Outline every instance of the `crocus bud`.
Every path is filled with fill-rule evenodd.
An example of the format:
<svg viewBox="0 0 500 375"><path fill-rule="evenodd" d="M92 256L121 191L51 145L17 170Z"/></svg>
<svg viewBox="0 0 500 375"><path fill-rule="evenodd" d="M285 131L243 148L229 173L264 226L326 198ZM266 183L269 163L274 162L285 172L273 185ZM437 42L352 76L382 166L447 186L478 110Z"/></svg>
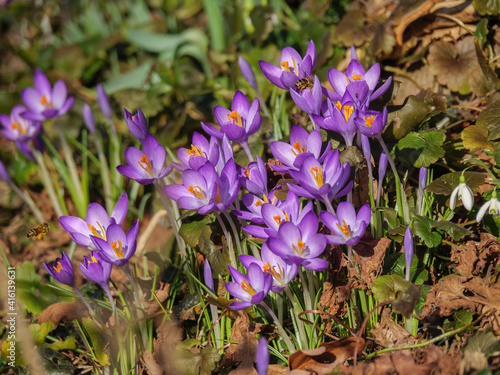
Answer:
<svg viewBox="0 0 500 375"><path fill-rule="evenodd" d="M4 180L7 184L11 185L12 183L12 181L7 171L5 166L1 160L0 162L0 179Z"/></svg>
<svg viewBox="0 0 500 375"><path fill-rule="evenodd" d="M214 288L214 284L213 279L211 267L209 262L208 259L205 259L204 268L204 278L205 284L208 288L208 289L214 293L215 292Z"/></svg>
<svg viewBox="0 0 500 375"><path fill-rule="evenodd" d="M82 112L84 121L85 124L90 133L94 135L96 134L96 130L94 118L93 113L90 107L86 102L83 106Z"/></svg>
<svg viewBox="0 0 500 375"><path fill-rule="evenodd" d="M267 341L265 337L261 337L259 341L259 344L257 350L256 357L256 361L255 361L258 374L259 375L267 375L270 357L269 350L267 345Z"/></svg>
<svg viewBox="0 0 500 375"><path fill-rule="evenodd" d="M350 52L351 60L358 60L355 47L352 44L351 47Z"/></svg>
<svg viewBox="0 0 500 375"><path fill-rule="evenodd" d="M387 155L383 152L382 152L379 159L379 166L378 170L379 176L379 181L381 181L385 176L386 171L387 167L388 160Z"/></svg>
<svg viewBox="0 0 500 375"><path fill-rule="evenodd" d="M72 264L70 259L65 252L62 252L62 258L57 258L54 262L53 266L43 263L45 268L50 275L55 279L60 282L71 287L75 287L75 283L74 272Z"/></svg>
<svg viewBox="0 0 500 375"><path fill-rule="evenodd" d="M420 196L421 195L423 195L423 190L426 186L427 182L427 173L428 169L425 167L421 167L419 171L419 187L418 187Z"/></svg>
<svg viewBox="0 0 500 375"><path fill-rule="evenodd" d="M128 128L131 133L139 142L143 143L148 133L148 125L145 117L142 111L137 107L137 114L133 115L125 109L123 111L125 120L127 124Z"/></svg>
<svg viewBox="0 0 500 375"><path fill-rule="evenodd" d="M369 171L371 171L371 150L370 143L368 137L365 136L361 134L361 144L363 153L366 160Z"/></svg>
<svg viewBox="0 0 500 375"><path fill-rule="evenodd" d="M251 66L247 60L241 56L238 57L238 62L240 70L242 73L244 77L250 85L250 86L256 90L258 89L257 87L257 83L255 75L251 67Z"/></svg>
<svg viewBox="0 0 500 375"><path fill-rule="evenodd" d="M414 248L413 235L411 231L410 226L408 226L405 233L404 240L404 251L405 255L406 271L406 280L410 281L409 280L410 276L410 269L413 256L414 252Z"/></svg>
<svg viewBox="0 0 500 375"><path fill-rule="evenodd" d="M97 84L97 96L99 105L104 115L110 120L112 120L112 113L110 105L109 100L104 89L101 84Z"/></svg>

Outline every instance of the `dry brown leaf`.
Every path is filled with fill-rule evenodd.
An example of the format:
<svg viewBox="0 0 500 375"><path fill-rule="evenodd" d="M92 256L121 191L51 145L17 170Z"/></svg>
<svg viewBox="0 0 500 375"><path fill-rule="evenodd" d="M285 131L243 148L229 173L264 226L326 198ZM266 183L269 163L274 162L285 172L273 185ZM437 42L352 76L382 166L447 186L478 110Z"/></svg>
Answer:
<svg viewBox="0 0 500 375"><path fill-rule="evenodd" d="M174 358L175 348L182 340L183 336L183 332L176 322L166 320L157 330L157 338L154 339L153 344L154 351L153 358L161 367L165 374L172 375L183 375L174 368Z"/></svg>
<svg viewBox="0 0 500 375"><path fill-rule="evenodd" d="M301 370L307 373L320 375L329 373L338 366L353 356L358 342L357 352L359 353L364 349L365 341L363 338L353 337L348 337L337 341L322 343L317 349L307 350L298 350L290 355L289 360L289 367L291 371Z"/></svg>
<svg viewBox="0 0 500 375"><path fill-rule="evenodd" d="M417 344L417 339L410 335L407 330L395 322L393 317L391 308L386 308L383 312L380 322L378 322L370 332L376 342L385 348Z"/></svg>
<svg viewBox="0 0 500 375"><path fill-rule="evenodd" d="M148 375L163 375L163 371L160 366L154 359L153 355L149 349L146 349L144 353L142 359L148 373Z"/></svg>
<svg viewBox="0 0 500 375"><path fill-rule="evenodd" d="M39 317L38 323L41 324L45 322L52 322L58 325L61 323L71 321L75 319L80 320L84 317L88 315L88 310L84 308L82 304L76 301L70 303L66 302L61 302L53 304L49 306L43 311Z"/></svg>

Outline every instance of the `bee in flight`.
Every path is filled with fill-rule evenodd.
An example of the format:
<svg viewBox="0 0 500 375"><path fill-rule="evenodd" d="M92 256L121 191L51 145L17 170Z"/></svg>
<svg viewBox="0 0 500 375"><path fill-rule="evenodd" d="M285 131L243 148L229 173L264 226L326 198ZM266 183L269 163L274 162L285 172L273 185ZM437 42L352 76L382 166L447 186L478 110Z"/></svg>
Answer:
<svg viewBox="0 0 500 375"><path fill-rule="evenodd" d="M307 88L311 91L312 87L313 87L314 81L312 78L302 78L298 80L297 80L295 84L295 87L299 89L301 94L303 90Z"/></svg>
<svg viewBox="0 0 500 375"><path fill-rule="evenodd" d="M42 223L33 228L28 231L27 236L28 238L32 237L36 237L39 240L43 240L43 236L49 233L50 233L49 223Z"/></svg>

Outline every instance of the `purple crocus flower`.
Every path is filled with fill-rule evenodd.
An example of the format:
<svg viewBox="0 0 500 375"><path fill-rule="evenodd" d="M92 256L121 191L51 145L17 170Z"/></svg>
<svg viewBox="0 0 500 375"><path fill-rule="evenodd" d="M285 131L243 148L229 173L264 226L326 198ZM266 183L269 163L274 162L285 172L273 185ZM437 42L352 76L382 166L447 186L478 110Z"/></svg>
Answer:
<svg viewBox="0 0 500 375"><path fill-rule="evenodd" d="M405 275L407 280L409 281L410 277L410 272L411 264L414 252L414 248L413 235L411 231L410 226L408 226L405 232L404 241L405 265L406 263L406 273Z"/></svg>
<svg viewBox="0 0 500 375"><path fill-rule="evenodd" d="M240 255L239 259L248 270L250 264L254 263L259 265L263 271L269 273L273 278L273 284L271 291L279 293L285 288L290 281L294 279L298 272L298 264L287 262L282 258L271 251L266 241L262 246L261 253L262 260L249 255Z"/></svg>
<svg viewBox="0 0 500 375"><path fill-rule="evenodd" d="M70 259L65 252L62 252L62 257L55 260L53 266L43 263L46 270L51 276L59 282L74 288L76 287L75 282L74 271L72 263Z"/></svg>
<svg viewBox="0 0 500 375"><path fill-rule="evenodd" d="M189 169L197 170L208 161L213 165L217 164L221 150L218 141L215 137L211 137L209 142L206 137L197 132L193 133L191 148L188 149L183 147L178 149L177 156L180 163L172 163L173 167L182 172Z"/></svg>
<svg viewBox="0 0 500 375"><path fill-rule="evenodd" d="M261 337L259 341L258 347L257 349L255 362L258 375L267 375L270 358L270 355L268 347L266 337Z"/></svg>
<svg viewBox="0 0 500 375"><path fill-rule="evenodd" d="M153 135L148 133L144 140L142 151L135 147L129 147L125 152L125 158L128 164L129 165L120 165L116 167L119 173L126 177L133 179L142 185L148 185L162 178L171 173L173 166L171 165L164 167L166 156L166 151L164 147L160 145L158 141Z"/></svg>
<svg viewBox="0 0 500 375"><path fill-rule="evenodd" d="M137 107L137 113L133 115L125 109L123 109L123 112L126 123L130 132L140 143L144 142L146 137L149 133L148 132L148 126L147 121L142 111Z"/></svg>
<svg viewBox="0 0 500 375"><path fill-rule="evenodd" d="M290 89L291 96L296 105L305 112L311 115L314 114L319 115L321 110L322 98L323 96L321 83L316 75L313 80L313 84L311 88L296 88Z"/></svg>
<svg viewBox="0 0 500 375"><path fill-rule="evenodd" d="M203 273L204 271L204 280L205 284L212 293L215 293L214 285L213 276L210 264L208 260L209 259L205 259Z"/></svg>
<svg viewBox="0 0 500 375"><path fill-rule="evenodd" d="M119 266L123 266L127 264L129 260L134 254L136 250L138 232L139 230L139 220L136 221L126 234L119 224L113 224L109 225L106 231L105 241L102 237L91 236L92 241L102 259L107 262Z"/></svg>
<svg viewBox="0 0 500 375"><path fill-rule="evenodd" d="M220 126L220 130L217 130L214 126L203 123L201 123L203 129L210 135L222 140L225 133L230 140L242 144L246 143L249 136L255 133L259 128L261 124L260 104L257 98L253 100L251 107L248 100L242 92L238 91L234 94L231 111L221 106L215 106L214 111L215 117Z"/></svg>
<svg viewBox="0 0 500 375"><path fill-rule="evenodd" d="M385 152L382 152L379 159L379 165L378 169L379 183L381 184L382 181L385 176L388 162L388 158L386 153L385 155Z"/></svg>
<svg viewBox="0 0 500 375"><path fill-rule="evenodd" d="M262 205L261 210L262 219L267 227L265 227L254 225L246 225L242 228L249 234L256 237L265 239L271 236L277 236L279 228L284 222L291 222L295 224L299 224L302 221L306 214L313 210L313 202L308 202L301 211L299 199L295 193L289 191L287 195L286 201L278 206L271 203L266 203Z"/></svg>
<svg viewBox="0 0 500 375"><path fill-rule="evenodd" d="M260 224L264 223L261 211L262 207L265 203L269 203L276 206L280 207L286 204L286 203L276 198L275 194L275 190L280 188L274 188L268 193L270 194L265 194L260 197L254 194L249 193L242 196L242 201L249 211L235 210L232 211L237 217L243 220L251 221L256 224Z"/></svg>
<svg viewBox="0 0 500 375"><path fill-rule="evenodd" d="M83 106L82 113L85 125L91 134L96 135L96 129L94 117L93 113L90 107L86 102Z"/></svg>
<svg viewBox="0 0 500 375"><path fill-rule="evenodd" d="M293 184L288 184L289 189L298 195L311 199L321 199L328 205L333 198L341 197L348 193L352 189L353 181L349 182L347 186L344 187L350 175L350 167L348 163L340 165L338 149L333 152L328 152L325 158L323 165L314 157L310 156L305 159L299 171L290 170L290 174L294 180L300 182L300 186Z"/></svg>
<svg viewBox="0 0 500 375"><path fill-rule="evenodd" d="M327 240L323 234L317 233L318 229L318 218L312 210L302 220L298 225L288 222L283 223L279 228L277 237L270 237L268 240L269 249L276 254L285 260L315 271L324 271L328 266L328 261L318 258L324 250L327 244Z"/></svg>
<svg viewBox="0 0 500 375"><path fill-rule="evenodd" d="M385 93L391 84L392 76L381 86L375 91L377 85L380 77L380 65L376 62L366 73L360 62L356 59L352 59L348 66L345 74L333 68L328 71L327 74L328 79L337 96L342 97L350 84L357 82L365 82L369 88L370 100L376 99ZM339 99L331 99L335 101Z"/></svg>
<svg viewBox="0 0 500 375"><path fill-rule="evenodd" d="M27 109L21 105L17 105L12 108L10 116L0 114L0 123L3 128L0 132L1 135L8 139L17 143L19 142L24 143L31 141L39 134L42 128L42 124L37 121L33 121L26 119L21 116Z"/></svg>
<svg viewBox="0 0 500 375"><path fill-rule="evenodd" d="M37 69L34 76L34 84L35 88L26 88L22 90L21 95L22 99L28 110L21 115L27 119L37 121L42 121L62 116L70 109L74 102L74 97L67 98L67 91L65 83L60 79L54 84L53 88L45 75L41 71Z"/></svg>
<svg viewBox="0 0 500 375"><path fill-rule="evenodd" d="M200 214L205 215L213 211L225 211L232 203L236 198L239 191L239 184L235 164L232 158L226 165L222 171L220 178L212 164L206 163L197 170L187 170L182 174L183 184L174 184L165 186L164 191L167 196L178 203L185 210L197 209Z"/></svg>
<svg viewBox="0 0 500 375"><path fill-rule="evenodd" d="M252 162L248 165L247 169L244 169L242 175L239 179L241 186L248 191L256 195L261 196L268 194L267 185L267 172L265 164L261 158L257 156L257 162Z"/></svg>
<svg viewBox="0 0 500 375"><path fill-rule="evenodd" d="M419 171L419 182L418 191L420 196L422 197L423 195L423 189L426 187L427 183L427 175L428 169L425 167L421 167Z"/></svg>
<svg viewBox="0 0 500 375"><path fill-rule="evenodd" d="M82 246L87 247L92 250L96 250L90 237L95 236L105 240L107 227L112 224L121 224L125 218L128 210L128 198L124 191L120 197L113 210L111 217L109 217L105 209L98 203L90 203L87 210L86 221L78 217L68 216L61 216L59 219L61 225L65 231L69 233L73 241Z"/></svg>
<svg viewBox="0 0 500 375"><path fill-rule="evenodd" d="M102 112L105 116L107 118L111 121L112 121L112 112L109 101L108 97L102 85L98 83L97 88L97 100Z"/></svg>
<svg viewBox="0 0 500 375"><path fill-rule="evenodd" d="M3 162L0 159L0 179L4 180L8 185L9 185L13 184L12 180L9 175L5 166Z"/></svg>
<svg viewBox="0 0 500 375"><path fill-rule="evenodd" d="M112 264L105 261L101 257L98 252L91 251L90 258L86 256L83 257L83 263L79 263L79 266L82 273L87 279L100 285L103 289L107 289L111 271L112 267Z"/></svg>
<svg viewBox="0 0 500 375"><path fill-rule="evenodd" d="M271 166L274 171L281 173L288 173L289 170L299 170L302 163L305 158L312 155L317 159L319 159L321 152L322 140L320 132L316 130L314 130L309 134L305 129L298 125L294 125L291 130L289 143L278 141L272 143L270 147L272 153L275 158L285 165L276 165L274 164Z"/></svg>
<svg viewBox="0 0 500 375"><path fill-rule="evenodd" d="M332 235L326 235L327 242L335 245L344 244L348 246L353 246L357 244L364 233L371 220L371 210L368 204L363 205L360 209L357 214L352 204L348 202L341 202L338 206L336 212L336 216L327 211L321 212L320 217L323 223L332 233Z"/></svg>
<svg viewBox="0 0 500 375"><path fill-rule="evenodd" d="M269 292L272 286L273 280L270 274L264 272L258 264L250 264L247 275L245 276L237 270L228 265L229 271L234 281L225 283L226 290L234 297L243 301L231 303L230 308L233 310L238 310L245 309L251 306L262 302Z"/></svg>
<svg viewBox="0 0 500 375"><path fill-rule="evenodd" d="M360 132L365 135L369 137L380 137L386 125L387 121L388 112L385 106L382 112L368 110L363 113L359 113L358 117L355 120L357 126Z"/></svg>
<svg viewBox="0 0 500 375"><path fill-rule="evenodd" d="M357 112L352 101L338 101L334 103L328 98L323 104L323 116L316 115L312 115L314 122L320 127L327 130L331 130L343 136L347 146L352 146L354 137L358 130L354 120L356 117Z"/></svg>
<svg viewBox="0 0 500 375"><path fill-rule="evenodd" d="M265 61L259 61L259 65L264 76L273 84L285 90L288 90L295 86L296 81L303 78L310 78L312 70L315 64L316 56L316 47L311 39L306 54L303 59L298 52L293 47L286 47L282 50L280 60L280 67L277 67Z"/></svg>
<svg viewBox="0 0 500 375"><path fill-rule="evenodd" d="M255 75L251 66L247 60L241 56L238 57L238 62L240 70L244 77L246 79L250 86L256 90L258 90L257 81Z"/></svg>

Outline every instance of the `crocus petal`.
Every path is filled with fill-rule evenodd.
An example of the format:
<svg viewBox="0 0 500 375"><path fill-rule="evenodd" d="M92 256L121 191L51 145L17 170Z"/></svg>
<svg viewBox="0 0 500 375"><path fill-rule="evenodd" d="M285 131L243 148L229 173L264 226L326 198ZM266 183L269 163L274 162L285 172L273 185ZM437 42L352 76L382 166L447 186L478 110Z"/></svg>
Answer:
<svg viewBox="0 0 500 375"><path fill-rule="evenodd" d="M51 86L50 82L46 76L38 69L36 69L34 76L34 86L37 91L42 95L44 95L48 98L52 97L51 96Z"/></svg>
<svg viewBox="0 0 500 375"><path fill-rule="evenodd" d="M114 208L111 216L115 221L116 224L121 224L125 218L128 210L128 197L125 191L121 195Z"/></svg>
<svg viewBox="0 0 500 375"><path fill-rule="evenodd" d="M276 86L277 86L282 89L289 89L283 85L280 78L282 73L281 69L265 61L260 60L258 63L261 70L263 74L270 82Z"/></svg>
<svg viewBox="0 0 500 375"><path fill-rule="evenodd" d="M67 96L67 89L65 84L62 80L58 80L54 85L52 93L52 102L53 106L57 109L61 108L66 100Z"/></svg>

